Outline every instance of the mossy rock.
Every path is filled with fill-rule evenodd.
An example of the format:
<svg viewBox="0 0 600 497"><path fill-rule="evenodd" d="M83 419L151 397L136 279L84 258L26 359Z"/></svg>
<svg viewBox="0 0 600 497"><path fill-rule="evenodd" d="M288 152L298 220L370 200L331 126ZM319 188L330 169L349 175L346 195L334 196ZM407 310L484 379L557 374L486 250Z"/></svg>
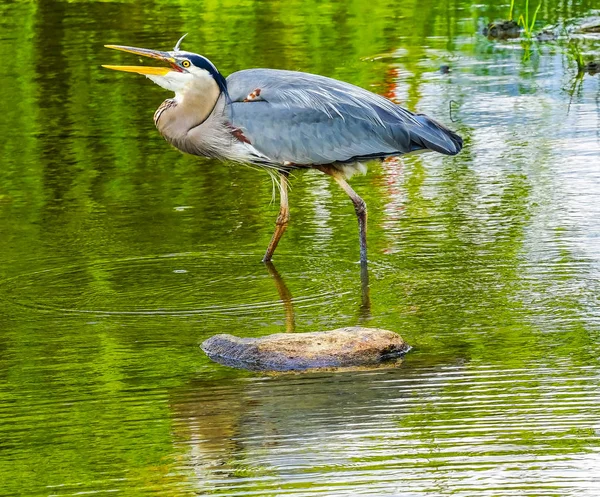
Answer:
<svg viewBox="0 0 600 497"><path fill-rule="evenodd" d="M594 61L593 61L586 63L583 67L583 71L589 73L590 75L594 75L595 74L600 73L600 62Z"/></svg>
<svg viewBox="0 0 600 497"><path fill-rule="evenodd" d="M516 21L512 20L506 20L502 21L497 21L489 23L483 30L483 35L489 38L502 39L515 38L519 38L521 29Z"/></svg>
<svg viewBox="0 0 600 497"><path fill-rule="evenodd" d="M342 368L377 365L402 356L411 349L399 335L391 331L380 329L356 327L348 327L323 332L301 333L280 333L257 338L242 338L227 334L216 335L201 343L201 349L215 362L234 367L257 371L299 371L315 369Z"/></svg>

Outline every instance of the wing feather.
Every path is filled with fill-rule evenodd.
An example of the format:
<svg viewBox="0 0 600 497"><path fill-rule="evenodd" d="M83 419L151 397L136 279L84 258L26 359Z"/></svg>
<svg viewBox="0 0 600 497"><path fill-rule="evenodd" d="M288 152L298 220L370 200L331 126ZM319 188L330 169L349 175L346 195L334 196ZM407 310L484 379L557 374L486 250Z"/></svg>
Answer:
<svg viewBox="0 0 600 497"><path fill-rule="evenodd" d="M229 118L233 126L240 129L255 149L276 163L290 162L301 165L315 165L336 162L349 162L363 159L403 154L426 148L447 154L457 154L462 146L462 138L426 116L413 113L376 94L350 84L333 79L306 73L266 69L252 69L233 73L227 80L230 101L228 106ZM260 88L259 96L251 101L246 97Z"/></svg>

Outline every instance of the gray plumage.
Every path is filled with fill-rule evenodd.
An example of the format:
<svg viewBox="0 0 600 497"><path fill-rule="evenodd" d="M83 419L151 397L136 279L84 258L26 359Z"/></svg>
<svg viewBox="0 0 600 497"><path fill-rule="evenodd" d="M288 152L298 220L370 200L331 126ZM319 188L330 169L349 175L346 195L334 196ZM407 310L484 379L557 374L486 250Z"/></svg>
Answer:
<svg viewBox="0 0 600 497"><path fill-rule="evenodd" d="M288 162L299 165L318 165L386 157L427 149L451 155L458 153L462 146L462 140L456 134L424 115L416 115L383 97L348 83L325 77L306 73L266 69L250 69L231 74L226 80L231 103L226 105L229 121L243 132L253 146L262 154L277 163ZM261 96L250 102L244 102L245 98L258 87Z"/></svg>
<svg viewBox="0 0 600 497"><path fill-rule="evenodd" d="M200 55L179 50L180 40L173 51L167 52L112 45L108 47L165 61L171 68L136 66L104 66L113 69L144 74L162 87L175 92L175 98L166 100L155 113L154 119L159 132L178 149L191 154L260 165L280 172L281 207L275 230L263 261L269 261L288 223L289 215L287 188L289 170L296 168L315 168L331 176L353 200L359 223L361 261L366 263L366 205L345 180L360 161L390 157L423 150L430 150L449 155L457 154L462 149L462 140L457 134L423 114L415 114L383 97L351 84L322 76L299 72L268 69L252 69L235 72L225 79L208 59Z"/></svg>

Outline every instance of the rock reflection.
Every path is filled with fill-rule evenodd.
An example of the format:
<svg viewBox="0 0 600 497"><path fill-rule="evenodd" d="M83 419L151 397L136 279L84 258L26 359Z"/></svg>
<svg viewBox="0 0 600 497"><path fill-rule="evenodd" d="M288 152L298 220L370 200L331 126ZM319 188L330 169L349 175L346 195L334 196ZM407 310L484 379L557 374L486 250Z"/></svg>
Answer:
<svg viewBox="0 0 600 497"><path fill-rule="evenodd" d="M382 457L386 460L403 457L402 452L412 444L419 444L420 426L413 426L414 406L427 400L423 398L423 363L417 367L347 373L321 373L298 375L281 375L252 379L218 379L213 381L197 380L172 396L172 408L175 418L174 435L179 444L187 446L188 460L181 463L188 469L196 491L206 494L224 492L228 495L242 495L245 491L268 496L277 489L294 491L296 483L307 469L312 474L307 481L314 481L314 472L327 474L334 465L339 471L330 474L332 489L347 478L360 486L374 484L373 475L364 472L369 458ZM455 365L426 366L432 377L450 367L452 375L460 375L465 365L460 362ZM437 395L443 391L444 381L436 381L425 387L425 396ZM394 488L396 481L378 482L378 488ZM414 461L409 457L404 463L410 471ZM410 422L395 435L405 419ZM395 443L404 445L404 449L393 449Z"/></svg>
<svg viewBox="0 0 600 497"><path fill-rule="evenodd" d="M511 495L566 495L573 484L590 491L598 479L591 476L599 460L594 447L597 436L597 375L587 367L573 368L571 364L536 365L508 370L471 362L466 356L458 355L434 362L418 355L397 369L334 374L283 375L259 378L222 378L194 381L171 395L171 409L174 415L173 434L179 453L188 454L179 461L178 473L187 475L185 486L202 495L438 495L441 487L444 495L479 495L484 488L512 487L516 481L535 492L505 493ZM548 414L554 412L569 413L558 422Z"/></svg>

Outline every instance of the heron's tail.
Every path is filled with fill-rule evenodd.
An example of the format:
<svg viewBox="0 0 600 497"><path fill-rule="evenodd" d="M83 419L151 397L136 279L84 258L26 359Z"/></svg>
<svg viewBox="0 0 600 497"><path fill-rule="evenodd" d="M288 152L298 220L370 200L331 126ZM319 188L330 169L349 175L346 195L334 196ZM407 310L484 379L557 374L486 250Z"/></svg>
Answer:
<svg viewBox="0 0 600 497"><path fill-rule="evenodd" d="M463 139L456 133L443 125L423 114L417 114L413 117L423 126L412 140L414 145L414 150L427 149L439 152L448 155L455 155L459 153L463 146Z"/></svg>

